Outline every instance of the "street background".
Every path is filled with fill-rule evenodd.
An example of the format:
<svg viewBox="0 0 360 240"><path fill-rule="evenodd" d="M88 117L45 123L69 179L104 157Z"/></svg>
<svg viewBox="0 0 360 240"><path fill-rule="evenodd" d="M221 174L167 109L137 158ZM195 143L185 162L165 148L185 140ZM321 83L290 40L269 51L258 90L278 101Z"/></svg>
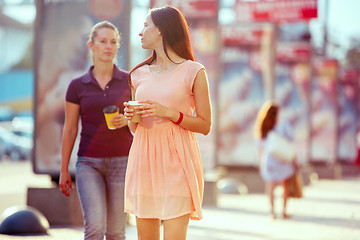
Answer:
<svg viewBox="0 0 360 240"><path fill-rule="evenodd" d="M55 213L66 212L79 213L79 208L59 194L55 183L60 167L61 134L64 121L64 95L70 80L86 71L90 64L86 37L92 25L102 20L111 20L122 33L122 44L117 58L119 67L129 70L148 56L149 52L141 49L139 35L149 8L169 4L180 8L191 27L190 31L197 60L205 66L208 75L213 112L213 128L208 136L197 135L204 166L205 180L204 219L198 222L191 221L188 235L190 240L294 240L360 240L360 186L359 182L360 116L360 30L358 26L360 1L354 0L282 0L260 1L226 0L97 0L79 1L56 0L0 0L0 214L9 207L27 204L40 207L52 220L72 221ZM258 173L258 157L253 135L253 125L260 106L268 99L275 99L281 107L279 122L288 122L292 125L297 146L297 156L304 178L304 198L291 199L287 210L293 217L287 221L279 218L273 222L269 216L269 203L264 191L264 183ZM83 227L52 224L47 236L12 236L0 235L0 240L17 239L45 240L82 239ZM129 240L136 239L136 229L132 217L126 233ZM280 216L282 189L278 187L276 207ZM77 153L74 149L69 171L74 171Z"/></svg>
<svg viewBox="0 0 360 240"><path fill-rule="evenodd" d="M277 199L276 206L279 216L275 221L270 218L268 208L269 204L267 196L261 193L251 194L219 194L217 206L203 206L204 218L199 221L191 221L189 226L188 235L188 240L356 240L360 239L360 175L337 180L329 179L314 180L311 184L304 187L304 197L300 199L289 199L288 212L292 217L286 220L280 219L281 199L281 188L276 190ZM35 175L32 171L30 162L19 162L1 161L0 166L0 212L9 207L26 204L27 187L51 187L51 181L47 175ZM47 235L35 236L13 236L0 234L0 240L74 240L83 238L83 227L59 226L52 226ZM137 240L135 225L127 225L127 240Z"/></svg>

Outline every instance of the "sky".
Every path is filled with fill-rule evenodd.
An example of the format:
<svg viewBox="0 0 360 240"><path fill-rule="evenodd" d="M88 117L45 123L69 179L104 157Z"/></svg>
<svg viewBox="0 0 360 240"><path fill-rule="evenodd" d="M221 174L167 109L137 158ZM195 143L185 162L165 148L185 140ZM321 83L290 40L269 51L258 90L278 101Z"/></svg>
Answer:
<svg viewBox="0 0 360 240"><path fill-rule="evenodd" d="M355 38L360 39L360 1L358 0L328 0L328 19L327 23L328 27L329 37L341 44L349 47L350 39ZM318 4L319 8L318 13L319 16L316 22L323 23L325 22L325 5L326 0L318 0Z"/></svg>
<svg viewBox="0 0 360 240"><path fill-rule="evenodd" d="M360 9L360 1L356 0L332 0L329 4L329 25L330 31L336 34L338 33L348 38L355 34L360 38L360 27L359 23L360 17L359 13Z"/></svg>

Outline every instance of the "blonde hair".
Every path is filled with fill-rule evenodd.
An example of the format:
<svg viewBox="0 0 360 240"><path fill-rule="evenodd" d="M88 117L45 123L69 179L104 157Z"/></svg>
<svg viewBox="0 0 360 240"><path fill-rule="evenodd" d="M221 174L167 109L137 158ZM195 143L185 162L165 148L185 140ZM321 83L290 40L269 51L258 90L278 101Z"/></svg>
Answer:
<svg viewBox="0 0 360 240"><path fill-rule="evenodd" d="M106 28L114 30L116 37L118 48L120 47L121 36L116 26L110 22L108 21L102 21L100 22L99 22L93 26L88 37L88 42L94 43L94 40L97 35L97 32L99 29ZM93 54L90 48L89 53L89 54L93 62ZM116 61L116 58L113 60Z"/></svg>
<svg viewBox="0 0 360 240"><path fill-rule="evenodd" d="M255 131L254 133L256 138L265 138L270 130L272 130L276 124L279 107L277 103L274 101L270 100L265 102L259 110L255 124Z"/></svg>

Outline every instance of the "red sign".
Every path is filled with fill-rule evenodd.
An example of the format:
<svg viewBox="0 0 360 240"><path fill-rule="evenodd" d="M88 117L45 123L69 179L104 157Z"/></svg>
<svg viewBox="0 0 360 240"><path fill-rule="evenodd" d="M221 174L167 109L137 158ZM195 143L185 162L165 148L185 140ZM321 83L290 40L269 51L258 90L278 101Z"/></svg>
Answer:
<svg viewBox="0 0 360 240"><path fill-rule="evenodd" d="M226 25L221 27L221 31L222 41L225 46L261 46L264 28L264 24L244 24L242 25ZM283 62L309 62L311 55L311 48L309 42L278 42L276 46L276 57L278 61Z"/></svg>
<svg viewBox="0 0 360 240"><path fill-rule="evenodd" d="M356 69L350 68L345 68L340 74L340 80L343 82L354 84L356 84L356 82L358 78L358 71Z"/></svg>
<svg viewBox="0 0 360 240"><path fill-rule="evenodd" d="M277 0L267 1L249 2L245 2L241 0L237 0L235 4L235 11L237 15L237 21L262 22L275 22L279 23L284 22L305 21L309 20L313 18L317 18L317 0Z"/></svg>
<svg viewBox="0 0 360 240"><path fill-rule="evenodd" d="M278 61L283 62L307 62L310 60L311 54L311 48L309 43L305 42L278 42L276 48L276 57Z"/></svg>
<svg viewBox="0 0 360 240"><path fill-rule="evenodd" d="M179 9L186 18L200 18L202 19L207 18L217 18L218 14L218 0L151 0L150 3L151 8L156 7L161 7L166 5L170 5L175 7Z"/></svg>
<svg viewBox="0 0 360 240"><path fill-rule="evenodd" d="M226 26L222 26L221 30L222 40L225 46L240 46L244 45L259 46L261 43L262 34L263 30L263 25L250 25L246 24L248 25L232 26L230 25Z"/></svg>

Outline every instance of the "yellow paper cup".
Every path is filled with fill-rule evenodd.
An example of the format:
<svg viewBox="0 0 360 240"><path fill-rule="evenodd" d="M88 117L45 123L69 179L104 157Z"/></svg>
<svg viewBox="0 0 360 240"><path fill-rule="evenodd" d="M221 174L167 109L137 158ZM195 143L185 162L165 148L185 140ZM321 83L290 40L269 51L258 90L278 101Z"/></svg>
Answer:
<svg viewBox="0 0 360 240"><path fill-rule="evenodd" d="M111 106L106 106L103 110L103 111L106 121L108 129L112 130L116 129L110 122L110 121L113 117L115 115L119 114L119 108L115 105L109 105Z"/></svg>

